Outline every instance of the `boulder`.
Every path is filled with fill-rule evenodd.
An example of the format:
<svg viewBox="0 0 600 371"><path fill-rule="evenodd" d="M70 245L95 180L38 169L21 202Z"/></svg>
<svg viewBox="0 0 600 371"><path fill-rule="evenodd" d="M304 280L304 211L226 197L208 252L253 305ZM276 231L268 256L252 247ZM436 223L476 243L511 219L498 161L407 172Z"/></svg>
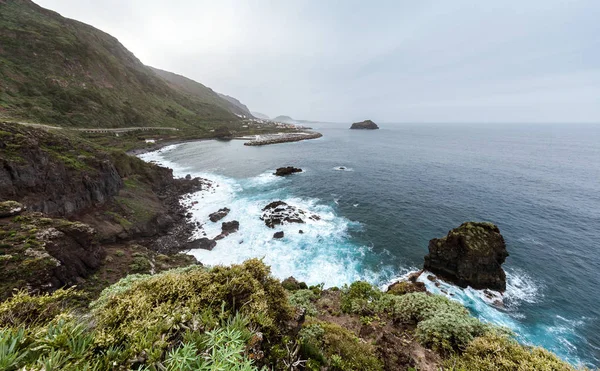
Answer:
<svg viewBox="0 0 600 371"><path fill-rule="evenodd" d="M293 167L289 166L291 167L284 167L278 168L274 174L274 175L279 176L286 176L294 173L298 173L303 171L302 169Z"/></svg>
<svg viewBox="0 0 600 371"><path fill-rule="evenodd" d="M239 222L237 221L232 221L228 222L223 222L222 225L222 230L221 234L217 236L214 240L219 240L224 238L233 233L237 232L239 229Z"/></svg>
<svg viewBox="0 0 600 371"><path fill-rule="evenodd" d="M476 289L490 289L504 292L506 288L506 275L501 266L508 255L504 239L497 226L491 223L475 222L466 222L459 227L448 232L447 236L439 239L433 239L428 243L429 254L425 256L424 269L437 275L438 277L463 287L470 286Z"/></svg>
<svg viewBox="0 0 600 371"><path fill-rule="evenodd" d="M209 219L213 222L217 222L227 216L230 211L231 210L227 208L224 208L220 209L216 212L212 213L209 215Z"/></svg>
<svg viewBox="0 0 600 371"><path fill-rule="evenodd" d="M366 120L361 122L353 123L350 129L361 129L372 130L379 129L379 127L373 121L369 120Z"/></svg>
<svg viewBox="0 0 600 371"><path fill-rule="evenodd" d="M260 218L270 228L275 228L275 225L281 225L285 223L305 223L303 218L307 217L313 220L318 220L321 218L317 215L309 214L302 210L288 204L282 201L274 201L262 209L263 213Z"/></svg>
<svg viewBox="0 0 600 371"><path fill-rule="evenodd" d="M273 236L274 239L280 239L284 237L284 232L282 231L277 231L279 232L275 232Z"/></svg>
<svg viewBox="0 0 600 371"><path fill-rule="evenodd" d="M5 202L0 202L0 218L6 217L10 217L18 215L25 209L23 205L22 204L15 201L3 201Z"/></svg>
<svg viewBox="0 0 600 371"><path fill-rule="evenodd" d="M205 237L192 241L187 244L187 248L192 249L203 249L211 251L216 245L216 241Z"/></svg>

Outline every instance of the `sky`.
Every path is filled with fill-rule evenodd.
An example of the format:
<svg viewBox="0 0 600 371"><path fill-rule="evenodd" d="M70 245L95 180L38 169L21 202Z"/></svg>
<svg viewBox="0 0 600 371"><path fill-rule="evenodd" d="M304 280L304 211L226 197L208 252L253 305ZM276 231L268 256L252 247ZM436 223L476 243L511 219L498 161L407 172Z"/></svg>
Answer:
<svg viewBox="0 0 600 371"><path fill-rule="evenodd" d="M272 116L288 115L296 119L348 122L369 119L379 122L465 122L484 123L507 122L600 122L600 0L462 0L378 1L332 0L169 0L33 0L40 5L94 26L116 37L145 64L180 74L202 83L219 92L236 97L252 110Z"/></svg>

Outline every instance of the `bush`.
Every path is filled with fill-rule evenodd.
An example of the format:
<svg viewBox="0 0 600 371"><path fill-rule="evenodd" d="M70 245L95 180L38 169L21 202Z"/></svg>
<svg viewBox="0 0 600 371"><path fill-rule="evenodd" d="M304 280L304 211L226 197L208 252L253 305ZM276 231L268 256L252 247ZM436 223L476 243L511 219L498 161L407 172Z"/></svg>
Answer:
<svg viewBox="0 0 600 371"><path fill-rule="evenodd" d="M291 292L288 298L291 306L303 308L306 312L306 315L313 316L317 316L318 312L314 302L318 297L312 290L308 289L302 289Z"/></svg>
<svg viewBox="0 0 600 371"><path fill-rule="evenodd" d="M539 347L530 347L521 345L513 339L502 335L490 333L475 339L467 346L463 354L453 356L444 363L448 370L465 371L477 371L481 370L500 371L525 370L548 371L575 371L573 367L561 360L555 355Z"/></svg>
<svg viewBox="0 0 600 371"><path fill-rule="evenodd" d="M70 302L81 297L81 294L71 289L64 290L60 289L51 294L37 295L32 295L24 291L18 291L10 298L0 304L0 327L14 327L44 325L66 310Z"/></svg>
<svg viewBox="0 0 600 371"><path fill-rule="evenodd" d="M292 310L287 301L286 294L279 281L270 276L270 270L261 260L251 259L242 264L229 267L216 267L209 270L197 267L191 267L170 271L153 276L138 276L134 279L119 283L103 292L97 302L92 303L92 313L97 325L99 334L96 340L101 347L125 346L134 354L146 353L150 363L159 360L170 345L168 340L179 336L187 330L202 332L215 327L223 320L228 318L238 312L247 316L249 320L263 332L269 335L277 335L285 322L291 317Z"/></svg>
<svg viewBox="0 0 600 371"><path fill-rule="evenodd" d="M354 370L374 371L383 370L383 364L377 357L375 353L375 347L368 343L364 342L351 332L343 328L336 324L309 319L299 334L302 346L302 355L314 369L318 369L318 365L325 365L329 366L329 370L335 370L339 371Z"/></svg>
<svg viewBox="0 0 600 371"><path fill-rule="evenodd" d="M474 337L482 335L489 331L500 331L499 328L483 323L469 314L468 310L459 303L442 296L423 293L410 293L401 296L393 295L384 295L377 304L378 310L386 312L398 323L417 324L416 334L417 338L422 344L442 353L447 353L464 348Z"/></svg>
<svg viewBox="0 0 600 371"><path fill-rule="evenodd" d="M348 287L343 287L341 298L341 308L344 313L352 313L362 315L371 315L375 313L376 303L382 295L381 291L377 288L366 282L358 281L353 283Z"/></svg>

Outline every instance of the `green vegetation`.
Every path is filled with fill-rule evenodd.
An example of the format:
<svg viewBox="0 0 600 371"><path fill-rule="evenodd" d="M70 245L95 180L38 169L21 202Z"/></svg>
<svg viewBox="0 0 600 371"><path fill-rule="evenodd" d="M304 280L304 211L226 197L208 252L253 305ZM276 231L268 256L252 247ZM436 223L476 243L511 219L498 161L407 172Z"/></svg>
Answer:
<svg viewBox="0 0 600 371"><path fill-rule="evenodd" d="M446 369L456 371L478 371L482 370L499 371L525 370L538 371L573 371L576 369L561 360L553 354L539 347L529 347L521 345L516 341L506 336L494 334L489 334L475 339L468 345L463 353L452 357L445 362Z"/></svg>
<svg viewBox="0 0 600 371"><path fill-rule="evenodd" d="M208 268L193 266L171 270L154 275L142 274L130 275L106 289L86 310L81 307L81 293L73 289L37 296L20 291L0 305L0 369L5 370L126 370L232 370L245 371L266 369L281 370L329 370L333 371L419 369L412 351L425 344L439 354L430 359L429 368L467 371L482 370L575 370L545 350L521 345L497 328L486 325L471 317L461 305L440 296L421 293L398 295L382 292L365 282L357 282L340 290L323 290L318 286L287 293L279 281L270 276L269 269L260 260L252 259L240 265ZM326 301L328 307L344 306L344 313L332 318L322 309ZM294 306L307 309L305 322L294 322ZM169 257L158 255L156 261L168 261ZM146 257L145 253L132 253L133 257Z"/></svg>
<svg viewBox="0 0 600 371"><path fill-rule="evenodd" d="M319 321L309 320L305 325L301 331L299 336L301 341L303 354L308 358L307 368L313 370L319 370L321 366L327 366L332 370L337 370L341 371L350 370L357 370L372 371L383 370L383 364L377 357L375 351L375 347L362 341L355 335L351 332L336 324Z"/></svg>
<svg viewBox="0 0 600 371"><path fill-rule="evenodd" d="M29 1L8 0L0 3L0 78L3 82L0 92L0 114L5 117L39 123L76 127L87 127L168 126L182 128L194 128L207 131L219 123L239 122L238 118L227 109L229 103L207 88L207 95L185 94L177 89L172 88L150 68L145 66L113 37L88 25L62 17L58 14L44 9Z"/></svg>

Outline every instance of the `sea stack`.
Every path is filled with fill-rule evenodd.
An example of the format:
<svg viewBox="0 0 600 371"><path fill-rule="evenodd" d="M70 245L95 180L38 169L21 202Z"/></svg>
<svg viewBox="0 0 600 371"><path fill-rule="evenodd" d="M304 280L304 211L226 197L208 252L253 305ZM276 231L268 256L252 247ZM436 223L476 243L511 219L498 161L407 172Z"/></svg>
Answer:
<svg viewBox="0 0 600 371"><path fill-rule="evenodd" d="M297 173L302 172L302 169L290 166L288 167L284 167L278 168L274 174L274 175L279 176L285 176L290 175L294 173Z"/></svg>
<svg viewBox="0 0 600 371"><path fill-rule="evenodd" d="M353 123L350 129L355 129L372 130L379 129L379 127L373 121L369 120L366 120L361 122Z"/></svg>
<svg viewBox="0 0 600 371"><path fill-rule="evenodd" d="M506 275L501 266L508 255L504 239L496 225L484 222L467 222L452 230L443 238L430 240L428 248L430 253L425 256L424 269L437 275L438 277L464 287L470 286L476 289L488 289L500 291L506 291Z"/></svg>

